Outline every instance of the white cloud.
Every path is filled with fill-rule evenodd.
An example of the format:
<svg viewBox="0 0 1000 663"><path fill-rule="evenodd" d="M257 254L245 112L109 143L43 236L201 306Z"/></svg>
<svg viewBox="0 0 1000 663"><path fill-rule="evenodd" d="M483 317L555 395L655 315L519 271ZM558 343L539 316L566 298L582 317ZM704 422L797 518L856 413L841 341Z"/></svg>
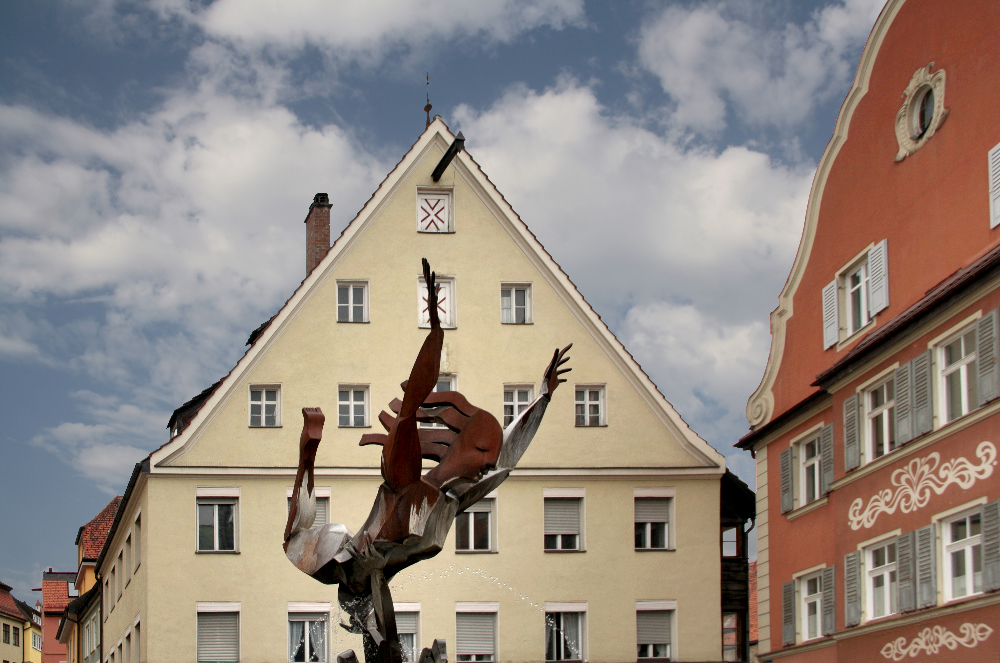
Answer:
<svg viewBox="0 0 1000 663"><path fill-rule="evenodd" d="M845 92L854 71L857 49L863 44L885 0L849 0L818 9L804 25L786 24L775 28L757 25L736 15L741 4L733 0L689 7L672 5L649 19L641 28L638 48L639 64L658 77L664 90L677 104L669 120L673 126L703 132L718 132L734 122L756 127L773 126L786 130L804 122L817 106Z"/></svg>

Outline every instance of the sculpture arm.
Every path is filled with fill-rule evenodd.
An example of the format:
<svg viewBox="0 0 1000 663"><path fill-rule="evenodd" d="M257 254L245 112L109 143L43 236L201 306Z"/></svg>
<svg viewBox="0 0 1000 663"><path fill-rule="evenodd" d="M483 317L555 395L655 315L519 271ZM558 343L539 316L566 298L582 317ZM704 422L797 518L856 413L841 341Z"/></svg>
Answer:
<svg viewBox="0 0 1000 663"><path fill-rule="evenodd" d="M314 474L315 458L322 435L325 417L320 408L302 408L303 426L300 438L299 463L293 489L293 496L284 533L284 547L287 553L288 544L294 533L312 526L315 516ZM301 491L305 483L305 492Z"/></svg>

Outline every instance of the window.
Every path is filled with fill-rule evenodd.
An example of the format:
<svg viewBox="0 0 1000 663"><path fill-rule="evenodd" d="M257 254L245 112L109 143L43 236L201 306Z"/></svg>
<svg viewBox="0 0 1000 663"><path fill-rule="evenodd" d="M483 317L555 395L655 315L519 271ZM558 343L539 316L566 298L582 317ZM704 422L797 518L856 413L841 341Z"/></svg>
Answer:
<svg viewBox="0 0 1000 663"><path fill-rule="evenodd" d="M239 604L203 604L199 603L197 618L197 662L202 663L239 663Z"/></svg>
<svg viewBox="0 0 1000 663"><path fill-rule="evenodd" d="M949 600L983 592L982 575L983 564L981 526L982 521L980 512L976 511L950 520L943 523L945 585L946 596Z"/></svg>
<svg viewBox="0 0 1000 663"><path fill-rule="evenodd" d="M337 282L337 323L359 323L368 322L367 292L368 284L364 282Z"/></svg>
<svg viewBox="0 0 1000 663"><path fill-rule="evenodd" d="M419 604L395 604L397 632L402 646L404 663L413 663L417 660L419 653Z"/></svg>
<svg viewBox="0 0 1000 663"><path fill-rule="evenodd" d="M15 626L14 628L13 626L12 643L13 646L20 646L20 628Z"/></svg>
<svg viewBox="0 0 1000 663"><path fill-rule="evenodd" d="M897 613L897 598L898 594L897 579L897 563L895 538L891 542L878 544L865 550L867 602L867 613L870 619L874 619Z"/></svg>
<svg viewBox="0 0 1000 663"><path fill-rule="evenodd" d="M805 505L817 500L820 496L821 459L820 450L820 438L816 437L799 443L799 451L801 479L801 487L800 504Z"/></svg>
<svg viewBox="0 0 1000 663"><path fill-rule="evenodd" d="M91 625L88 621L84 628L83 651L85 655L89 654L92 650L91 643Z"/></svg>
<svg viewBox="0 0 1000 663"><path fill-rule="evenodd" d="M990 205L990 227L993 228L1000 224L1000 143L988 152L988 174Z"/></svg>
<svg viewBox="0 0 1000 663"><path fill-rule="evenodd" d="M289 646L288 662L314 662L325 663L328 659L327 645L328 639L328 613L289 613L288 618Z"/></svg>
<svg viewBox="0 0 1000 663"><path fill-rule="evenodd" d="M743 654L744 648L744 640L743 635L746 630L743 626L745 622L744 617L745 613L739 612L723 612L722 619L723 661L742 661L746 659Z"/></svg>
<svg viewBox="0 0 1000 663"><path fill-rule="evenodd" d="M124 578L126 574L126 570L123 564L123 559L124 551L120 550L118 554L116 568L116 595L117 599L120 599L123 591Z"/></svg>
<svg viewBox="0 0 1000 663"><path fill-rule="evenodd" d="M671 661L671 611L663 610L637 610L636 616L637 632L637 659L656 659L666 661Z"/></svg>
<svg viewBox="0 0 1000 663"><path fill-rule="evenodd" d="M931 138L944 120L947 112L944 107L945 70L940 69L931 74L933 62L916 70L902 94L904 102L897 112L894 124L898 150L894 160L899 162L916 152Z"/></svg>
<svg viewBox="0 0 1000 663"><path fill-rule="evenodd" d="M895 449L894 410L895 401L894 380L891 378L865 393L866 435L866 460L870 462Z"/></svg>
<svg viewBox="0 0 1000 663"><path fill-rule="evenodd" d="M496 612L478 612L458 611L456 615L456 642L457 662L493 662L497 660L496 653ZM458 609L463 610L461 604Z"/></svg>
<svg viewBox="0 0 1000 663"><path fill-rule="evenodd" d="M888 307L887 240L882 240L839 272L835 279L822 289L823 349L829 348L859 332L881 311Z"/></svg>
<svg viewBox="0 0 1000 663"><path fill-rule="evenodd" d="M822 603L822 575L818 573L799 579L802 611L801 609L802 621L800 627L803 641L821 637Z"/></svg>
<svg viewBox="0 0 1000 663"><path fill-rule="evenodd" d="M329 523L329 507L332 490L327 487L314 487L313 493L316 499L316 515L312 526L323 525ZM293 496L292 492L293 488L289 487L286 492L287 498L287 508L290 509L291 503Z"/></svg>
<svg viewBox="0 0 1000 663"><path fill-rule="evenodd" d="M222 494L197 496L198 536L198 552L235 552L237 536L237 514L239 487L234 489L204 489L205 493L217 492Z"/></svg>
<svg viewBox="0 0 1000 663"><path fill-rule="evenodd" d="M123 654L124 654L122 659L123 663L132 663L131 633L127 633L124 639Z"/></svg>
<svg viewBox="0 0 1000 663"><path fill-rule="evenodd" d="M132 533L130 532L126 539L124 548L125 562L124 571L125 569L126 575L125 584L127 585L131 578L133 569L132 562Z"/></svg>
<svg viewBox="0 0 1000 663"><path fill-rule="evenodd" d="M581 531L581 517L582 497L545 496L544 501L544 547L546 551L582 550ZM548 489L559 495L560 489Z"/></svg>
<svg viewBox="0 0 1000 663"><path fill-rule="evenodd" d="M32 646L35 650L40 651L42 650L42 636L38 633L32 632Z"/></svg>
<svg viewBox="0 0 1000 663"><path fill-rule="evenodd" d="M91 651L95 651L100 645L101 640L101 636L97 614L92 619L92 627L91 631L92 635L92 646Z"/></svg>
<svg viewBox="0 0 1000 663"><path fill-rule="evenodd" d="M368 427L368 386L353 386L341 385L338 389L338 427Z"/></svg>
<svg viewBox="0 0 1000 663"><path fill-rule="evenodd" d="M455 284L455 278L437 275L436 280L438 287L438 315L442 328L452 328L456 327ZM426 284L421 276L418 282L418 312L419 326L423 328L430 328L430 321L427 303L428 294Z"/></svg>
<svg viewBox="0 0 1000 663"><path fill-rule="evenodd" d="M455 375L440 375L434 390L436 392L455 391ZM433 423L421 423L417 426L425 428L446 428L445 424ZM433 413L433 408L429 408L424 412Z"/></svg>
<svg viewBox="0 0 1000 663"><path fill-rule="evenodd" d="M605 424L604 409L604 386L577 386L575 390L575 426L580 427L592 427L601 426Z"/></svg>
<svg viewBox="0 0 1000 663"><path fill-rule="evenodd" d="M133 543L134 547L133 554L134 568L137 570L141 562L141 515L137 515L134 523L133 534Z"/></svg>
<svg viewBox="0 0 1000 663"><path fill-rule="evenodd" d="M115 593L118 586L117 579L117 566L112 565L110 579L111 581L109 590L110 589L112 593L108 595L108 598L110 606L110 610L113 610L116 604L116 596L120 597L120 593Z"/></svg>
<svg viewBox="0 0 1000 663"><path fill-rule="evenodd" d="M113 603L111 599L111 594L109 584L109 578L105 578L103 595L104 607L103 616L104 614L104 620L106 621L110 612L113 608Z"/></svg>
<svg viewBox="0 0 1000 663"><path fill-rule="evenodd" d="M276 386L258 386L250 386L250 427L280 427L280 388Z"/></svg>
<svg viewBox="0 0 1000 663"><path fill-rule="evenodd" d="M553 610L552 604L546 604L545 624L546 628L546 661L580 661L584 660L585 630L585 608L579 608L568 604L559 611Z"/></svg>
<svg viewBox="0 0 1000 663"><path fill-rule="evenodd" d="M2 629L3 633L3 644L10 644L10 624L4 624Z"/></svg>
<svg viewBox="0 0 1000 663"><path fill-rule="evenodd" d="M533 390L532 386L505 386L504 393L503 428L507 427L531 404Z"/></svg>
<svg viewBox="0 0 1000 663"><path fill-rule="evenodd" d="M741 528L735 527L727 527L722 529L721 536L721 553L723 558L743 557L742 544Z"/></svg>
<svg viewBox="0 0 1000 663"><path fill-rule="evenodd" d="M136 622L133 628L133 655L131 663L140 663L141 658L140 641L140 623Z"/></svg>
<svg viewBox="0 0 1000 663"><path fill-rule="evenodd" d="M532 320L531 299L531 284L502 284L501 289L501 323L506 324L530 324Z"/></svg>
<svg viewBox="0 0 1000 663"><path fill-rule="evenodd" d="M463 552L494 552L493 541L492 523L495 498L484 498L475 503L463 512L457 515L455 524L456 538L456 550Z"/></svg>
<svg viewBox="0 0 1000 663"><path fill-rule="evenodd" d="M453 232L451 202L451 191L418 189L417 194L417 232L432 233Z"/></svg>
<svg viewBox="0 0 1000 663"><path fill-rule="evenodd" d="M635 549L639 550L650 549L667 549L669 545L670 498L662 497L634 497L634 529Z"/></svg>
<svg viewBox="0 0 1000 663"><path fill-rule="evenodd" d="M943 410L946 422L950 422L968 413L978 405L977 383L977 339L976 328L972 327L944 342L939 349L939 364L941 371Z"/></svg>

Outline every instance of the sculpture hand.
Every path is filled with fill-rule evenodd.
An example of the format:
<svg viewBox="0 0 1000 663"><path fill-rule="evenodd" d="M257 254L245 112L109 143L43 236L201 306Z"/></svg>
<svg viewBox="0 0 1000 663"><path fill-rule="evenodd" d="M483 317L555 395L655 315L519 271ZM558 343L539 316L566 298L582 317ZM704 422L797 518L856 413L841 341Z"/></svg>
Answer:
<svg viewBox="0 0 1000 663"><path fill-rule="evenodd" d="M430 325L432 329L440 328L439 314L438 309L438 287L436 283L436 274L430 270L429 264L425 257L422 262L425 283L427 286L427 305Z"/></svg>
<svg viewBox="0 0 1000 663"><path fill-rule="evenodd" d="M571 371L571 368L560 369L560 367L571 359L566 354L572 346L572 342L561 350L556 349L552 359L545 371L543 381L542 391L550 396L555 391L559 384L568 381L560 376Z"/></svg>

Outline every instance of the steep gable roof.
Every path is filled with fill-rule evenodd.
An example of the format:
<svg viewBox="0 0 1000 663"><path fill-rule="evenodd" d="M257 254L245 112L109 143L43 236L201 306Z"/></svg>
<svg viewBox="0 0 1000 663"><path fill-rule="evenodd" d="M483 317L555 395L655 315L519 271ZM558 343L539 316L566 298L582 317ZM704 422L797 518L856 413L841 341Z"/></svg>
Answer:
<svg viewBox="0 0 1000 663"><path fill-rule="evenodd" d="M85 525L81 526L75 544L83 546L83 561L95 561L99 555L107 537L122 497L117 495L101 512Z"/></svg>
<svg viewBox="0 0 1000 663"><path fill-rule="evenodd" d="M663 426L698 465L722 471L725 467L724 457L691 429L663 396L641 367L583 297L576 287L470 155L464 149L452 160L452 166L472 188L518 246L633 387ZM185 453L203 432L213 415L231 395L245 373L251 370L294 318L297 312L359 239L366 227L388 202L406 177L433 147L444 151L454 140L454 136L438 115L383 181L362 209L339 236L321 262L304 280L278 313L251 337L253 343L234 368L211 393L182 432L150 456L151 467L165 467Z"/></svg>
<svg viewBox="0 0 1000 663"><path fill-rule="evenodd" d="M0 583L0 613L15 619L24 620L25 616L17 604L17 600L10 594L11 587L3 583Z"/></svg>

